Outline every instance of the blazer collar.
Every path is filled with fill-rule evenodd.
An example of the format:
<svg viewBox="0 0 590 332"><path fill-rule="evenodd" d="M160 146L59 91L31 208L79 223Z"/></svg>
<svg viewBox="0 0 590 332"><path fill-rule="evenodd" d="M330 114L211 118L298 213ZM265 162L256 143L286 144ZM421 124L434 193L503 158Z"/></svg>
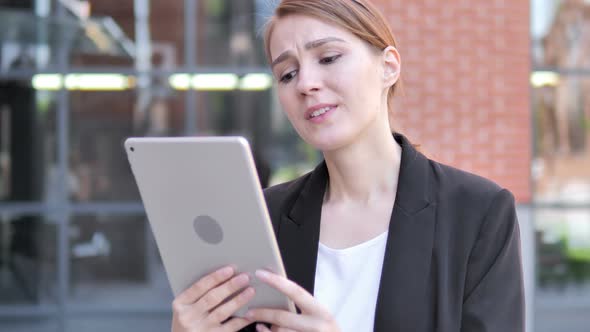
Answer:
<svg viewBox="0 0 590 332"><path fill-rule="evenodd" d="M416 213L425 207L430 203L429 195L428 170L429 165L426 157L419 152L415 148L405 136L395 133L393 136L396 141L402 148L402 152L395 205L400 207L404 211L410 214ZM310 218L311 216L321 218L321 207L323 200L329 175L325 161L323 161L311 172L310 177L303 187L288 214L289 219L298 225L302 225L306 221L319 223L319 219Z"/></svg>
<svg viewBox="0 0 590 332"><path fill-rule="evenodd" d="M320 222L311 217L321 218L321 209L329 176L325 161L322 161L311 173L309 179L304 185L288 214L289 218L298 225L302 225L306 220L309 222ZM316 214L317 211L320 214Z"/></svg>
<svg viewBox="0 0 590 332"><path fill-rule="evenodd" d="M434 203L431 197L433 180L428 159L414 148L410 142L402 135L394 134L394 138L402 148L402 152L396 198L392 211L383 265L375 318L375 331L384 330L424 330L418 325L425 321L417 315L427 305L426 295L434 237L435 222ZM328 178L327 166L323 161L313 170L289 209L282 215L277 236L288 277L313 294L317 259L322 204Z"/></svg>
<svg viewBox="0 0 590 332"><path fill-rule="evenodd" d="M317 256L319 242L321 213L324 194L328 177L327 166L323 162L314 169L298 194L294 193L295 199L291 209L287 210L281 217L277 236L277 240L287 275L290 279L306 289L309 293L313 294Z"/></svg>

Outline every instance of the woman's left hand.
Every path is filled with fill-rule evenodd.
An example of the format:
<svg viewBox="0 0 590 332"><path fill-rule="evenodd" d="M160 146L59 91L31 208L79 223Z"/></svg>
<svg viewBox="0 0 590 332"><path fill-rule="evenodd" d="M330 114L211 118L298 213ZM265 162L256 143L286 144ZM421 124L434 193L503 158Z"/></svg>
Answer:
<svg viewBox="0 0 590 332"><path fill-rule="evenodd" d="M289 331L308 332L322 331L323 332L336 332L340 331L332 315L321 305L317 302L315 298L304 289L295 283L283 277L270 272L260 270L256 272L256 277L263 282L278 290L290 298L301 310L301 314L277 309L251 309L247 314L248 320L271 323L273 332L285 332ZM262 332L272 332L267 327L262 324L256 324L257 331Z"/></svg>

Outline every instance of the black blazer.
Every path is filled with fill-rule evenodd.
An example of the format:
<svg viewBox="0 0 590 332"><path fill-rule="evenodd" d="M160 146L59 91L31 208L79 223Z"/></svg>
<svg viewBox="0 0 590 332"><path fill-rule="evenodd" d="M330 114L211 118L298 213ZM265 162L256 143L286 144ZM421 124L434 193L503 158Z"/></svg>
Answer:
<svg viewBox="0 0 590 332"><path fill-rule="evenodd" d="M524 331L524 291L522 275L519 231L513 196L510 192L483 178L430 160L415 149L405 137L395 134L395 140L403 147L396 200L392 210L375 316L374 331L437 331L441 332L462 331L503 332ZM295 180L266 189L264 193L288 277L313 294L322 202L328 178L327 166L322 163L311 172Z"/></svg>

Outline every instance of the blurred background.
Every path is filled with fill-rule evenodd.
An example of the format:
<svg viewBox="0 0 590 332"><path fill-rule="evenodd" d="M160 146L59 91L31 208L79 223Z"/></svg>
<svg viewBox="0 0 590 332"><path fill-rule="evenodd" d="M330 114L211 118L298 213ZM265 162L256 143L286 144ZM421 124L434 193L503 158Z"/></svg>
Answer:
<svg viewBox="0 0 590 332"><path fill-rule="evenodd" d="M245 135L251 142L263 186L291 179L313 168L322 156L298 139L278 105L259 33L276 0L0 0L0 331L169 331L172 295L121 143L130 136ZM402 57L404 86L396 98L396 128L418 143L431 158L489 177L514 192L518 202L527 295L528 331L587 331L590 324L590 0L481 0L429 1L373 0L391 23Z"/></svg>

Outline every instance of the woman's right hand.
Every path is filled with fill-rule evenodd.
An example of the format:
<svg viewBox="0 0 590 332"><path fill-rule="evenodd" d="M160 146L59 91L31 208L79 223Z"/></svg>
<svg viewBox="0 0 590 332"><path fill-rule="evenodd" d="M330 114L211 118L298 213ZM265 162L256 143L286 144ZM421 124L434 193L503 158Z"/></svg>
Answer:
<svg viewBox="0 0 590 332"><path fill-rule="evenodd" d="M234 276L235 270L229 266L218 270L202 278L176 297L172 304L173 313L172 332L219 331L238 331L252 322L244 318L232 317L235 313L252 299L255 293L253 287L247 287L249 283L249 276L244 273ZM223 303L228 297L240 290L245 289L227 302Z"/></svg>

